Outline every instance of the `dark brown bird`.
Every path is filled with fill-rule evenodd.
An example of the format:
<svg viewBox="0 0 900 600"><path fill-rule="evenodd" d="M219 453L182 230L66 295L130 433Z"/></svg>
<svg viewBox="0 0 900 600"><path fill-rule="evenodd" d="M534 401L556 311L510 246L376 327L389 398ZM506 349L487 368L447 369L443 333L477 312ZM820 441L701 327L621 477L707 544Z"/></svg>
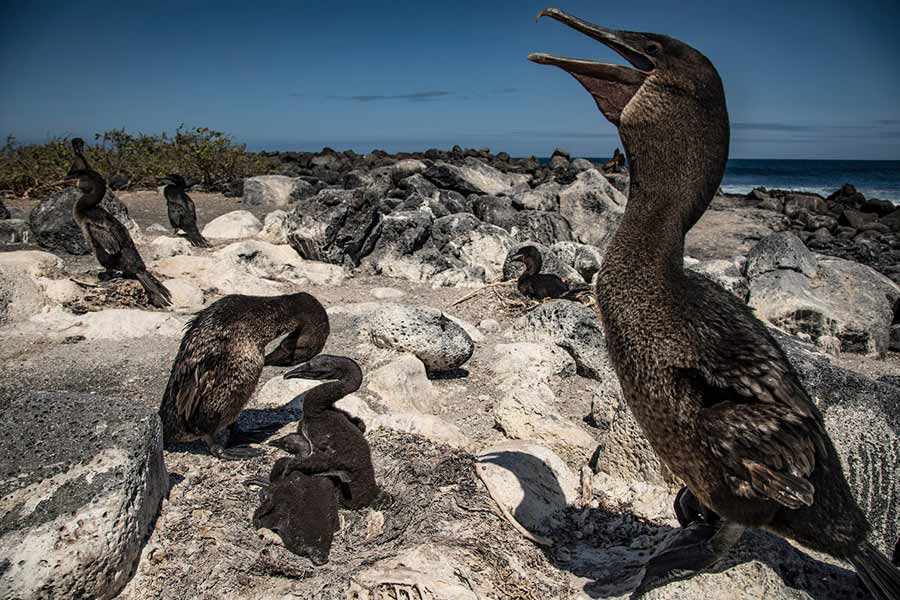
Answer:
<svg viewBox="0 0 900 600"><path fill-rule="evenodd" d="M338 506L335 491L335 482L327 477L308 476L299 471L286 468L293 459L285 457L278 460L274 465L268 481L255 479L247 483L261 486L261 504L253 514L253 523L256 528L268 528L280 536L286 548L295 554L309 558L316 565L327 564L335 531L339 528Z"/></svg>
<svg viewBox="0 0 900 600"><path fill-rule="evenodd" d="M574 285L565 281L555 274L540 272L543 265L543 259L539 249L532 245L525 245L508 258L513 261L518 261L524 264L525 270L517 280L517 288L522 295L535 300L554 299L563 299L576 300L591 289L586 285Z"/></svg>
<svg viewBox="0 0 900 600"><path fill-rule="evenodd" d="M356 509L368 506L379 492L375 479L370 448L364 436L365 426L363 422L334 407L335 402L359 389L362 381L362 373L358 364L350 358L330 355L320 355L284 375L285 379L296 378L326 381L303 395L303 416L297 432L273 441L273 445L283 448L297 457L292 462L284 464L286 469L300 471L308 475L332 476L340 481L341 501L346 508Z"/></svg>
<svg viewBox="0 0 900 600"><path fill-rule="evenodd" d="M676 545L650 559L639 592L709 566L739 539L744 527L762 527L818 551L852 562L872 595L879 600L900 599L900 572L866 540L870 527L852 495L821 416L776 341L745 305L712 281L683 269L684 236L706 210L721 180L728 155L729 123L722 83L716 69L704 55L684 43L663 35L609 30L578 19L555 9L546 9L538 16L549 16L612 48L634 67L534 54L528 59L567 70L591 94L602 113L619 129L631 169L629 200L625 215L606 253L596 288L611 358L631 410L661 460L688 485L681 505L689 523ZM713 510L717 514L708 518L690 506Z"/></svg>
<svg viewBox="0 0 900 600"><path fill-rule="evenodd" d="M163 192L166 201L168 217L173 230L182 230L191 244L196 247L209 247L208 241L203 237L198 228L195 204L186 192L186 182L183 177L177 174L168 174L162 181L165 185Z"/></svg>
<svg viewBox="0 0 900 600"><path fill-rule="evenodd" d="M317 299L306 292L272 297L228 295L198 313L188 324L172 369L159 411L163 425L164 441L167 448L175 443L203 439L214 456L224 459L241 459L260 455L260 451L247 447L226 448L216 440L216 435L226 427L232 426L227 442L229 446L270 432L277 427L263 427L251 433L238 431L233 425L254 391L264 365L292 366L312 358L323 349L330 331L328 315ZM266 347L273 339L288 334L270 354L265 354Z"/></svg>
<svg viewBox="0 0 900 600"><path fill-rule="evenodd" d="M82 192L82 196L76 201L73 210L73 218L80 227L85 239L89 242L99 263L108 271L120 271L129 277L134 277L139 281L154 305L158 307L165 307L171 304L170 291L147 270L142 258L126 228L106 210L99 205L106 193L106 186L104 180L97 172L90 170L78 170L68 174L62 181L65 185L77 185Z"/></svg>
<svg viewBox="0 0 900 600"><path fill-rule="evenodd" d="M75 137L70 141L74 156L73 161L67 174L71 174L77 171L82 171L89 170L90 166L84 154L84 139Z"/></svg>

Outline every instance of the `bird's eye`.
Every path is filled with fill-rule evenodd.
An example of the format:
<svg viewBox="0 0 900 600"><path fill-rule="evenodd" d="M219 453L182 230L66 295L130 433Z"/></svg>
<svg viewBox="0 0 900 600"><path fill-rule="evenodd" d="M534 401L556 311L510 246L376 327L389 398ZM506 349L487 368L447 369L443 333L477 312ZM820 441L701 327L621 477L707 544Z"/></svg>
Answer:
<svg viewBox="0 0 900 600"><path fill-rule="evenodd" d="M659 54L660 48L659 46L655 44L651 44L646 47L646 54L650 56L655 56Z"/></svg>

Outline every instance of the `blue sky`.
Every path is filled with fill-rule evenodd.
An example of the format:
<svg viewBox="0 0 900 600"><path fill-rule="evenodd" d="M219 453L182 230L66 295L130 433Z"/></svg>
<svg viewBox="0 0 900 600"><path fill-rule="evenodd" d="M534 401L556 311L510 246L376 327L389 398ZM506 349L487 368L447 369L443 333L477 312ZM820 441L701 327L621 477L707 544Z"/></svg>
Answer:
<svg viewBox="0 0 900 600"><path fill-rule="evenodd" d="M537 51L617 62L616 54L550 20L533 21L543 2L402 2L357 1L309 2L108 2L104 1L28 2L3 0L0 24L0 135L12 134L23 141L41 141L53 135L89 135L115 127L147 132L173 131L180 122L228 131L252 148L301 149L335 148L409 150L458 145L506 150L515 155L548 155L555 145L585 156L608 156L619 142L613 127L603 119L589 96L565 72L527 62L527 53ZM597 23L617 28L668 33L697 47L715 62L725 83L733 129L732 158L825 158L900 159L900 35L900 3L895 0L721 2L688 0L628 2L567 0L555 6Z"/></svg>

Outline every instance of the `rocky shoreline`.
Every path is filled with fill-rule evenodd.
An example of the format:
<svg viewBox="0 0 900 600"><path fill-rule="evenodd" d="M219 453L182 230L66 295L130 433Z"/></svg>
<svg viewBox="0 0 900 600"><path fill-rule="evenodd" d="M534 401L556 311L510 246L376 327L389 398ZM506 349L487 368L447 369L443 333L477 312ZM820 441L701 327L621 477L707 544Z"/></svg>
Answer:
<svg viewBox="0 0 900 600"><path fill-rule="evenodd" d="M415 154L278 153L283 172L233 182L227 195L192 191L209 249L197 249L162 225L166 209L157 192L118 192L103 201L129 229L150 269L172 290L174 310L153 310L133 281L97 281L97 266L70 220L72 190L36 202L8 201L9 218L0 218L0 336L9 342L0 346L0 410L7 416L0 454L0 590L140 599L164 597L307 598L628 598L651 549L676 527L671 501L678 484L660 466L624 406L594 310L566 299L528 304L509 283L521 267L506 258L525 242L538 245L546 270L572 282L591 283L627 203L627 177L557 150L549 164L474 149ZM876 545L889 553L900 534L900 271L900 208L863 198L848 185L828 197L760 189L746 197L718 196L686 241L685 266L719 282L770 324L825 418L857 497L871 518ZM338 405L366 422L378 480L392 500L376 509L342 512L329 564L319 567L288 552L271 532L254 530L250 520L259 498L242 482L266 474L282 451L268 445L262 458L223 464L198 448L162 451L156 410L185 321L197 310L227 293L271 295L301 290L311 292L327 306L333 329L325 351L352 357L364 368L363 387ZM717 571L653 591L648 599L751 597L799 600L865 597L852 572L836 561L805 551L764 533L750 533ZM281 379L282 371L268 366L241 423L281 422L291 431L311 382Z"/></svg>

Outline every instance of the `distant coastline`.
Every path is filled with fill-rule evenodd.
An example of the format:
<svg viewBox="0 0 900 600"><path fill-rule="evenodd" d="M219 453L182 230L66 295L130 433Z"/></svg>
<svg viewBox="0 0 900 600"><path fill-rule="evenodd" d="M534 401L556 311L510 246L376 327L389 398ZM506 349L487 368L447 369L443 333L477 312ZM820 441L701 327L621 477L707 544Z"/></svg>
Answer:
<svg viewBox="0 0 900 600"><path fill-rule="evenodd" d="M891 161L843 160L731 159L728 163L721 187L726 193L745 194L759 187L816 193L826 197L846 183L850 183L868 198L876 198L900 204L900 160ZM610 159L603 157L585 157L596 163L603 163ZM539 161L546 163L550 158L540 157Z"/></svg>

